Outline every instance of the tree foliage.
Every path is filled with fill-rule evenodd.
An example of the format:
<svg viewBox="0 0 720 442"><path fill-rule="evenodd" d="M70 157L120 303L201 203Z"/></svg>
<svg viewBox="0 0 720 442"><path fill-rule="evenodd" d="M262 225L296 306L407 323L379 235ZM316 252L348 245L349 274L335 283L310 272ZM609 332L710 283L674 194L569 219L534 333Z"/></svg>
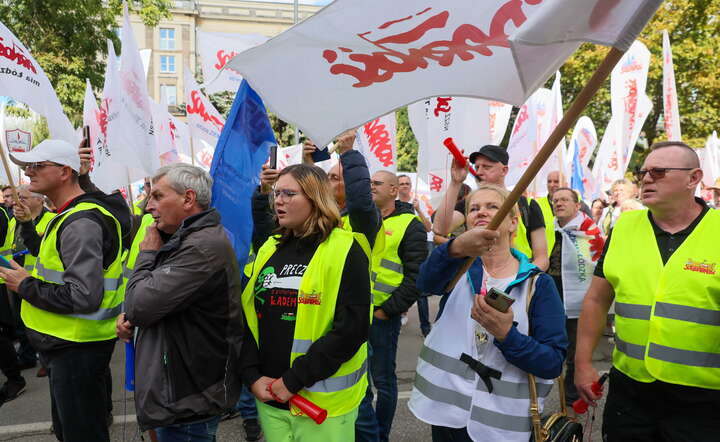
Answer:
<svg viewBox="0 0 720 442"><path fill-rule="evenodd" d="M0 16L2 21L32 53L47 75L71 121L78 124L81 120L86 77L94 88L102 89L106 55L106 39L112 39L117 49L121 45L114 31L118 27L116 19L122 12L122 0L13 0L0 2ZM169 16L171 0L132 0L128 2L131 11L139 14L147 25L154 26L162 19Z"/></svg>

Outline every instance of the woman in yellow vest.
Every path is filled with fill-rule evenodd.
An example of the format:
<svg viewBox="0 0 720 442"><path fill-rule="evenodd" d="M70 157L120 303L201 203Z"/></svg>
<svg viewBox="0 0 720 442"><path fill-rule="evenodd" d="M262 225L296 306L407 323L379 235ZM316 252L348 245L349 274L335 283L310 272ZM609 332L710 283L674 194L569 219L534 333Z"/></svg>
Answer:
<svg viewBox="0 0 720 442"><path fill-rule="evenodd" d="M354 440L354 425L359 404L367 388L367 341L371 315L369 264L369 247L364 236L343 230L338 209L326 174L317 166L295 165L282 170L271 194L278 228L257 252L252 268L252 273L242 295L243 308L247 321L247 330L242 354L244 380L256 397L260 422L267 441L305 441L342 442ZM328 411L328 419L319 426L288 402L296 393Z"/></svg>

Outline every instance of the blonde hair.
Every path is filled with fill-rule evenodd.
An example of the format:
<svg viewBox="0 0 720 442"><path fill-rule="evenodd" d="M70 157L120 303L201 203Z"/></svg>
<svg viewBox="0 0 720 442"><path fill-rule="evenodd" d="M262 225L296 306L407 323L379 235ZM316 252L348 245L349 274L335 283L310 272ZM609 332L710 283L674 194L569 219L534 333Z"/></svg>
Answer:
<svg viewBox="0 0 720 442"><path fill-rule="evenodd" d="M306 238L318 236L320 243L328 238L333 229L341 225L341 219L339 210L331 189L330 183L327 174L319 167L302 164L298 164L287 167L280 172L278 178L284 175L290 175L296 180L312 207L310 215L303 224L301 238ZM291 230L281 226L275 231L281 235L279 242L285 242L291 235Z"/></svg>
<svg viewBox="0 0 720 442"><path fill-rule="evenodd" d="M510 192L503 187L493 184L484 183L480 185L465 198L465 215L467 216L468 210L469 212L470 202L474 195L480 191L487 190L493 191L500 196L502 204L506 201L509 196ZM519 209L515 203L510 210L508 214L511 218L517 218L519 215Z"/></svg>
<svg viewBox="0 0 720 442"><path fill-rule="evenodd" d="M480 184L478 188L473 191L466 197L465 204L465 212L466 218L469 211L471 201L475 194L481 191L489 190L494 192L500 197L502 204L508 199L510 192L503 187L493 184L484 183L486 184ZM519 210L517 204L514 204L511 208L506 217L511 219L519 217ZM510 233L510 238L511 244L516 231ZM504 221L504 219L500 222Z"/></svg>

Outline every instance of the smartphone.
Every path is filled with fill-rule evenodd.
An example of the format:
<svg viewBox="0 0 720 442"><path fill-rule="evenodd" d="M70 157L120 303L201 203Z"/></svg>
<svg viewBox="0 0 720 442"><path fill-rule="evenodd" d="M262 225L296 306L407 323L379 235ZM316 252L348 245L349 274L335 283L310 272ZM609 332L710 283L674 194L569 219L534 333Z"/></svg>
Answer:
<svg viewBox="0 0 720 442"><path fill-rule="evenodd" d="M270 147L270 153L269 168L272 169L276 169L277 167L277 154L278 146L274 145Z"/></svg>
<svg viewBox="0 0 720 442"><path fill-rule="evenodd" d="M5 257L1 256L0 257L0 266L1 266L5 268L11 269L13 268L10 263Z"/></svg>
<svg viewBox="0 0 720 442"><path fill-rule="evenodd" d="M516 301L505 293L495 288L491 288L488 292L485 298L486 301L490 306L503 313L507 312L510 306Z"/></svg>
<svg viewBox="0 0 720 442"><path fill-rule="evenodd" d="M83 146L81 147L86 147L84 148L90 147L90 129L87 125L83 127L83 139L84 137Z"/></svg>
<svg viewBox="0 0 720 442"><path fill-rule="evenodd" d="M329 160L331 157L329 152L327 146L325 148L321 149L317 147L316 148L315 150L311 155L314 162L317 163L321 161Z"/></svg>

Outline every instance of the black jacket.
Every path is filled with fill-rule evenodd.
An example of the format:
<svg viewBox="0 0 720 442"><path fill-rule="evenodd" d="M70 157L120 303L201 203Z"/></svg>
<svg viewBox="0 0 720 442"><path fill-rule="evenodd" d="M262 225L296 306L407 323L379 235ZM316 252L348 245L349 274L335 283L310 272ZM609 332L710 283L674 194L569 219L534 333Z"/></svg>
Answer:
<svg viewBox="0 0 720 442"><path fill-rule="evenodd" d="M389 316L395 316L405 312L417 301L420 293L416 285L416 281L420 266L427 257L428 250L427 243L427 233L421 221L413 219L410 223L399 246L398 253L403 265L403 279L400 285L380 307ZM403 214L414 214L414 207L410 204L396 200L395 205L395 211L383 219L388 219Z"/></svg>

